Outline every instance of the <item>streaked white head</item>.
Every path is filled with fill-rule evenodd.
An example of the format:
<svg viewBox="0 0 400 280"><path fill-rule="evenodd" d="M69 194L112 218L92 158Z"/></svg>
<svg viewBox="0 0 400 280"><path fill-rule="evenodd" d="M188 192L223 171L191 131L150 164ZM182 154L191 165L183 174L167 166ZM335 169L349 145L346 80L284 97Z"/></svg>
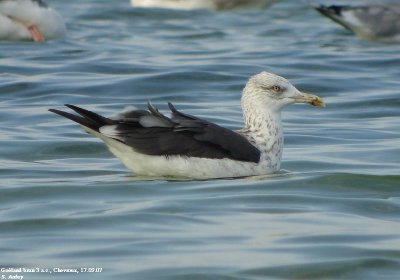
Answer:
<svg viewBox="0 0 400 280"><path fill-rule="evenodd" d="M257 108L261 107L266 110L273 112L280 112L285 107L290 104L297 103L308 103L315 106L323 107L324 104L321 98L315 95L305 93L301 92L296 88L286 79L280 76L266 72L262 72L255 75L250 78L244 89L242 97L242 104L244 109L252 107Z"/></svg>

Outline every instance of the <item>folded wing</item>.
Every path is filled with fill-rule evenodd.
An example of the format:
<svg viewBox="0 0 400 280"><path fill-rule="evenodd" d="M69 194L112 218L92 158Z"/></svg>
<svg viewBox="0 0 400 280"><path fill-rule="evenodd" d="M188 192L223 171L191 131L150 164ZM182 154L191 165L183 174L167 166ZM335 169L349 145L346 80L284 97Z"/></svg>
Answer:
<svg viewBox="0 0 400 280"><path fill-rule="evenodd" d="M118 119L112 119L104 117L92 112L73 105L65 105L80 115L79 116L55 109L50 109L51 112L58 114L104 135L119 141L131 147L138 152L149 155L168 156L177 155L191 157L218 159L228 158L234 160L258 163L260 156L260 151L254 146L243 136L231 130L219 126L191 115L180 112L170 103L168 104L172 114L171 119L165 116L149 103L148 110L133 110L120 114Z"/></svg>

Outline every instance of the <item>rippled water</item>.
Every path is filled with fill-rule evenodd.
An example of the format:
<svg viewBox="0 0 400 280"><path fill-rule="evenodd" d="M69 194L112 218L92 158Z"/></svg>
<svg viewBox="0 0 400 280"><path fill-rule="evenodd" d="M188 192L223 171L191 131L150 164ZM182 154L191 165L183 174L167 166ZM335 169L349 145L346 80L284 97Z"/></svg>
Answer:
<svg viewBox="0 0 400 280"><path fill-rule="evenodd" d="M73 274L63 273L18 273L28 279L396 279L400 278L400 121L400 45L362 41L321 16L307 6L307 1L283 1L264 11L211 12L207 11L132 10L127 1L55 1L50 2L67 18L69 34L65 39L42 44L1 42L0 50L0 268L102 268L102 272ZM127 105L144 106L148 98L164 111L168 100L174 102L179 109L231 128L241 127L240 91L249 76L264 69L287 77L301 90L323 96L327 103L325 110L300 104L292 106L283 113L286 141L281 174L273 176L233 180L177 181L136 177L111 155L100 141L83 133L77 125L48 112L47 108L61 108L64 103L76 104L110 116Z"/></svg>

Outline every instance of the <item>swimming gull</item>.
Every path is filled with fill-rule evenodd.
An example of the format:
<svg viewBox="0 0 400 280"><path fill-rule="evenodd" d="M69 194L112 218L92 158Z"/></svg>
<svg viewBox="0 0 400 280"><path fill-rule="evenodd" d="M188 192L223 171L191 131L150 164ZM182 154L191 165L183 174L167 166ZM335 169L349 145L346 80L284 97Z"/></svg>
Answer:
<svg viewBox="0 0 400 280"><path fill-rule="evenodd" d="M65 105L80 115L73 114L55 109L48 110L80 124L88 132L103 140L111 152L124 163L127 168L131 170L137 175L179 177L199 179L238 177L269 174L279 170L283 146L283 130L281 120L281 110L289 104L298 103L308 103L315 106L324 107L323 99L315 95L300 92L286 79L271 73L262 72L251 77L244 88L241 101L244 119L244 127L237 131L233 131L202 119L179 111L170 103L171 117L167 117L148 102L148 110L131 110L120 114L118 118L110 119L73 105Z"/></svg>
<svg viewBox="0 0 400 280"><path fill-rule="evenodd" d="M271 5L278 0L131 0L131 5L134 7L142 7L147 8L151 7L156 8L181 9L182 10L203 9L224 10L228 9L245 8L265 8Z"/></svg>
<svg viewBox="0 0 400 280"><path fill-rule="evenodd" d="M400 3L389 3L387 4L382 4L358 6L346 6L334 5L330 6L320 5L314 5L314 8L323 15L338 23L347 29L353 32L361 38L366 39L393 42L400 42Z"/></svg>
<svg viewBox="0 0 400 280"><path fill-rule="evenodd" d="M37 42L42 42L46 40L61 37L65 34L66 30L64 21L60 14L49 6L42 0L0 0L0 40L31 40Z"/></svg>

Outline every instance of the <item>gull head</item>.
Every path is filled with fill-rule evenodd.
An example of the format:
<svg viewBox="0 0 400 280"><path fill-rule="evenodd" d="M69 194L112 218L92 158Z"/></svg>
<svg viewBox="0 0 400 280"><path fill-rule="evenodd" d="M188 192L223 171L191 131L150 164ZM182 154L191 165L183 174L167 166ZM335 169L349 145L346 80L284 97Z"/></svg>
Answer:
<svg viewBox="0 0 400 280"><path fill-rule="evenodd" d="M290 83L287 79L271 73L263 72L255 75L250 78L244 89L242 97L242 103L244 108L263 106L266 110L279 112L288 105L295 103L307 103L316 106L323 107L326 105L320 97L312 94L301 92Z"/></svg>

